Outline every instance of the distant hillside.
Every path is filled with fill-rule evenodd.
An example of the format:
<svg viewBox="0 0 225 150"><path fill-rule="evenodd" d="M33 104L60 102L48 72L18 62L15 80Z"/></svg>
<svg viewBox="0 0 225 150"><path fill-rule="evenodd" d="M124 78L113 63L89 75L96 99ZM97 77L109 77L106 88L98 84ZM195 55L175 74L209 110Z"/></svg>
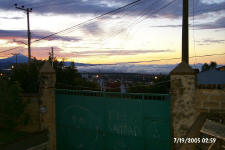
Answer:
<svg viewBox="0 0 225 150"><path fill-rule="evenodd" d="M146 74L153 73L165 73L167 74L175 68L177 64L148 64L144 65L140 64L131 64L127 63L119 64L91 64L79 63L75 62L75 66L77 67L78 71L83 73L88 72L92 72L96 73L97 72L116 73L148 73ZM5 69L10 67L12 63L13 64L16 63L16 56L14 56L4 59L0 59L0 69ZM28 58L25 56L21 54L20 53L17 57L18 64L19 63L26 63L28 62ZM192 68L196 68L200 69L203 64L199 63L199 64L192 65L191 64ZM64 66L68 66L72 63L68 61L68 62L63 63L66 65ZM222 66L218 64L218 68L220 66Z"/></svg>
<svg viewBox="0 0 225 150"><path fill-rule="evenodd" d="M15 64L16 62L16 57L14 54L14 56L3 59L0 59L0 69L4 69L7 68L13 64ZM24 54L18 54L17 57L17 63L26 63L28 62L28 57L23 55ZM99 64L91 64L79 63L75 63L75 66L79 67L86 66L94 66ZM64 63L66 65L64 66L69 66L71 63L72 62L68 61Z"/></svg>
<svg viewBox="0 0 225 150"><path fill-rule="evenodd" d="M17 62L20 63L26 63L28 60L29 59L25 56L21 54L16 55L18 56L15 55L11 57L9 57L5 59L0 59L0 63L12 63L10 64L15 63L16 63L16 56L17 58Z"/></svg>
<svg viewBox="0 0 225 150"><path fill-rule="evenodd" d="M6 58L7 59L0 59L0 69L6 69L10 67L11 65L16 63L17 60L17 63L24 63L28 62L28 58L22 54L18 54L16 57L14 54L14 56Z"/></svg>

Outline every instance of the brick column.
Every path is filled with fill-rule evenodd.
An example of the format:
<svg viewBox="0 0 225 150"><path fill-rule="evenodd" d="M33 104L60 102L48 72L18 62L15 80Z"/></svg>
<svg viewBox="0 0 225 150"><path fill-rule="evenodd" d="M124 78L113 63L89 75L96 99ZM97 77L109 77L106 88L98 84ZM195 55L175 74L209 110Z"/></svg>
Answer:
<svg viewBox="0 0 225 150"><path fill-rule="evenodd" d="M188 133L189 130L198 116L198 114L195 108L195 96L196 80L196 76L194 71L189 65L184 62L182 62L170 73L171 87L171 117L172 143L172 150L176 150L182 145L180 144L174 144L173 140L174 136L176 138L185 138Z"/></svg>
<svg viewBox="0 0 225 150"><path fill-rule="evenodd" d="M41 117L41 126L42 130L48 130L49 134L49 149L52 150L56 150L56 131L55 104L55 91L56 75L54 70L51 66L49 62L46 61L45 63L40 70L40 77L41 81L40 86L40 99Z"/></svg>

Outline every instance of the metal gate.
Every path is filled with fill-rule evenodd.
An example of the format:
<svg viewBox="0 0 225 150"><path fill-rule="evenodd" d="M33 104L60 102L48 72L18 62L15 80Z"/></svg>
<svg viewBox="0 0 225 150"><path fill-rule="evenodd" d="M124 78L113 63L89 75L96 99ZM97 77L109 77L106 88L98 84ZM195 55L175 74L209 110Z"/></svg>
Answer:
<svg viewBox="0 0 225 150"><path fill-rule="evenodd" d="M87 91L56 90L56 118L57 150L170 150L170 99L169 95L151 94L131 94L111 93Z"/></svg>

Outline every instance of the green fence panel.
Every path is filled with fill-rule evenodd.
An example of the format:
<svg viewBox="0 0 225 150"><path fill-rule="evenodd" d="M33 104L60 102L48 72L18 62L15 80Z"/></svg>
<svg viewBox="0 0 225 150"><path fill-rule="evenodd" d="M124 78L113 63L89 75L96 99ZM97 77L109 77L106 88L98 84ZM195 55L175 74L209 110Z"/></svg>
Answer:
<svg viewBox="0 0 225 150"><path fill-rule="evenodd" d="M56 90L56 119L57 141L57 150L80 150L78 149L87 150L170 150L170 99L169 95L151 94L132 94L110 93L86 91Z"/></svg>

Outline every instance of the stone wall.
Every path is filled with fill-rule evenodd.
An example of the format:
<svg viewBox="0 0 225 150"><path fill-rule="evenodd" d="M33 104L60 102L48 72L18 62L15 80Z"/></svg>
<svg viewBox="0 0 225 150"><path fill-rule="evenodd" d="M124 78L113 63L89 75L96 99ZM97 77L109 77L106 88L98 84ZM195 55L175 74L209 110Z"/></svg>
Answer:
<svg viewBox="0 0 225 150"><path fill-rule="evenodd" d="M56 150L56 125L55 98L55 91L56 75L54 70L50 64L48 63L50 62L45 62L40 71L40 77L41 81L40 88L40 107L45 109L44 113L41 114L41 129L43 130L47 130L49 134L49 150Z"/></svg>
<svg viewBox="0 0 225 150"><path fill-rule="evenodd" d="M197 85L197 80L195 72L191 68L190 66L183 62L177 66L171 73L171 104L171 122L172 140L174 137L178 138L180 137L182 138L200 136L200 130L206 118L209 119L214 120L218 122L225 122L225 90L224 85L206 85L208 86ZM193 149L194 144L175 144L171 140L172 144L171 150L186 150Z"/></svg>
<svg viewBox="0 0 225 150"><path fill-rule="evenodd" d="M216 113L225 113L225 90L223 89L202 89L198 88L197 90L196 88L196 103L195 108L196 106L197 111L202 112L206 112L211 113L209 112Z"/></svg>
<svg viewBox="0 0 225 150"><path fill-rule="evenodd" d="M17 127L17 130L33 133L33 132L37 132L41 131L40 126L40 106L39 102L40 102L38 94L23 94L23 101L25 105L26 105L24 114L23 114L19 120L21 125ZM23 121L25 121L24 123L23 125Z"/></svg>

